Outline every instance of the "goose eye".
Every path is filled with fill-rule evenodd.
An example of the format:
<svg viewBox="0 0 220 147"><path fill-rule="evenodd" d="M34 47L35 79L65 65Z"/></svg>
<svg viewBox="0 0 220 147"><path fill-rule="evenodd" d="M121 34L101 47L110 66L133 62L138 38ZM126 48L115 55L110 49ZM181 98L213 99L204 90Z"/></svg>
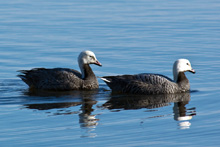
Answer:
<svg viewBox="0 0 220 147"><path fill-rule="evenodd" d="M93 59L94 59L94 56L88 56Z"/></svg>

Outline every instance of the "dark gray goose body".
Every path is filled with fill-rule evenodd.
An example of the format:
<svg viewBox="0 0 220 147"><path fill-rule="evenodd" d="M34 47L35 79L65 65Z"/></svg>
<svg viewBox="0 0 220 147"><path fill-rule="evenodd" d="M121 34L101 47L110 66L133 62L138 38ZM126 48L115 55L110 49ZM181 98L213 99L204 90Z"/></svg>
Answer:
<svg viewBox="0 0 220 147"><path fill-rule="evenodd" d="M176 93L180 93L184 92L189 91L190 87L189 81L183 72L188 71L195 73L195 72L192 68L188 60L184 59L178 59L174 64L173 69L174 77L174 81L169 78L165 76L158 74L148 74L146 73L134 75L130 75L112 76L107 76L100 78L105 82L106 82L108 86L112 89L113 92L125 93L138 94L161 94Z"/></svg>
<svg viewBox="0 0 220 147"><path fill-rule="evenodd" d="M90 51L83 51L85 52L81 52L78 58L79 67L80 67L82 73L79 72L73 69L63 68L55 68L51 69L41 68L35 68L31 70L20 70L21 74L19 75L18 75L30 88L48 90L88 90L97 89L99 86L97 79L89 64L95 64L99 66L101 66L101 64L96 58L94 53Z"/></svg>

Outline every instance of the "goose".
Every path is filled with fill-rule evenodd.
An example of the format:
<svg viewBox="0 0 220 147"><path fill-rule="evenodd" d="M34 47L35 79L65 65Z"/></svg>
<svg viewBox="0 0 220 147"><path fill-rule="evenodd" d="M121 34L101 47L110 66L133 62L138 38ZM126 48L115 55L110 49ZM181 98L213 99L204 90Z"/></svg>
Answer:
<svg viewBox="0 0 220 147"><path fill-rule="evenodd" d="M90 64L94 64L99 66L103 66L102 65L97 59L95 55L92 51L83 51L79 54L78 58L78 62L81 73L78 71L73 69L63 68L55 68L51 69L41 68L36 68L29 70L23 70L17 71L21 73L17 76L19 77L28 85L30 89L52 90L58 91L71 90L88 90L97 89L99 86L97 79L90 66Z"/></svg>
<svg viewBox="0 0 220 147"><path fill-rule="evenodd" d="M109 76L105 76L100 78L112 89L112 92L122 93L139 94L166 94L177 93L181 93L189 91L190 87L189 81L185 75L184 71L185 72L189 71L190 72L195 73L195 71L192 67L188 59L179 59L173 63L173 74L174 80L171 79L163 75L159 74L154 74L144 73L133 75L127 75Z"/></svg>

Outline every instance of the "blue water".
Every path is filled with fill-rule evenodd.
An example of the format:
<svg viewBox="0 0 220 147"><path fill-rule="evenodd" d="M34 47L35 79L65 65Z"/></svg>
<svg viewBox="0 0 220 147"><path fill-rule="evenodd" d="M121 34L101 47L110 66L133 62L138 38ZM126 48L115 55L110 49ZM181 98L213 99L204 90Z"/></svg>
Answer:
<svg viewBox="0 0 220 147"><path fill-rule="evenodd" d="M219 107L220 81L220 2L216 0L168 1L157 0L153 1L139 0L135 1L129 0L114 1L98 0L63 1L41 0L37 1L17 0L0 1L0 127L0 146L107 146L208 146L218 146L220 135L220 111ZM77 56L83 50L92 50L104 67L91 66L97 76L144 73L156 73L163 74L172 78L172 63L179 58L186 58L191 61L192 67L196 70L196 74L186 73L191 85L192 92L181 95L157 96L141 96L112 95L105 83L99 80L101 88L97 91L43 92L30 92L27 87L17 76L17 70L39 67L51 68L56 67L74 68L78 70Z"/></svg>

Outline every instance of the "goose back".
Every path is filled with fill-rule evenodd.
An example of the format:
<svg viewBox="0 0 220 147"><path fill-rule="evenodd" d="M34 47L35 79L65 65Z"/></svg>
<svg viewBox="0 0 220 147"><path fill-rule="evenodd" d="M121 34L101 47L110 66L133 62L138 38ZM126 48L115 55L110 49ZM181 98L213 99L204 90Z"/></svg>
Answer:
<svg viewBox="0 0 220 147"><path fill-rule="evenodd" d="M154 74L142 73L143 74L132 75L112 76L106 76L102 78L107 79L107 80L108 81L104 80L107 84L112 90L114 92L124 93L141 94L159 94L172 93L176 93L181 92L181 88L177 85L179 84L174 82L171 79L163 75L158 74ZM187 83L182 83L181 79L179 82L183 85Z"/></svg>
<svg viewBox="0 0 220 147"><path fill-rule="evenodd" d="M71 90L90 89L94 89L98 88L98 82L93 77L93 80L85 80L85 81L80 77L82 77L81 73L73 69L61 68L46 69L44 68L34 68L36 69L29 70L25 70L19 71L23 74L17 75L31 88L37 89L52 90Z"/></svg>

